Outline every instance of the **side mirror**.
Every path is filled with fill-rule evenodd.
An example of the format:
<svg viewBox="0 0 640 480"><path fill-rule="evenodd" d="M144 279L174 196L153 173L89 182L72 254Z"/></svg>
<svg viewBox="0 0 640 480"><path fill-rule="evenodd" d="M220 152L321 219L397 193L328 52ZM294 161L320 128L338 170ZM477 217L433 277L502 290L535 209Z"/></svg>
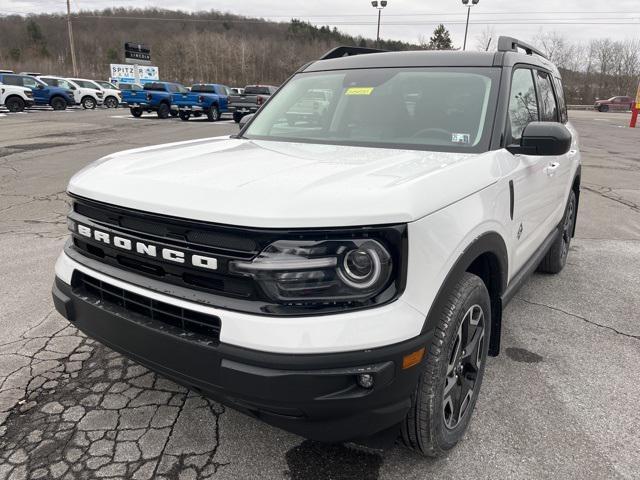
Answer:
<svg viewBox="0 0 640 480"><path fill-rule="evenodd" d="M507 150L513 154L535 155L542 156L554 156L566 154L570 150L572 142L572 136L570 132L563 124L556 122L531 122L525 127L519 144L515 144L507 146Z"/></svg>
<svg viewBox="0 0 640 480"><path fill-rule="evenodd" d="M246 124L253 118L255 114L249 114L244 116L240 119L239 126L240 129L243 129Z"/></svg>

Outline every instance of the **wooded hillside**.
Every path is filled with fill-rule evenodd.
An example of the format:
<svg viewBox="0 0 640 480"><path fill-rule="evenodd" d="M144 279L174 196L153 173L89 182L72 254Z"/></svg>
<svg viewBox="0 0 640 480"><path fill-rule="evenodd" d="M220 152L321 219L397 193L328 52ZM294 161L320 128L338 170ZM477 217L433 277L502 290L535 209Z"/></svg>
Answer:
<svg viewBox="0 0 640 480"><path fill-rule="evenodd" d="M92 78L107 78L110 63L124 63L123 43L127 41L140 42L151 47L153 64L159 67L161 79L190 83L204 81L213 81L233 86L243 86L249 83L279 84L299 67L337 45L374 46L375 40L349 36L328 27L317 27L296 20L279 23L215 12L188 13L153 9L111 9L98 12L83 12L73 17L73 28L80 76ZM28 17L10 16L0 18L0 67L17 71L38 71L66 76L73 75L67 30L66 17L61 15L33 15ZM394 41L381 41L380 47L391 50L415 48L420 46Z"/></svg>

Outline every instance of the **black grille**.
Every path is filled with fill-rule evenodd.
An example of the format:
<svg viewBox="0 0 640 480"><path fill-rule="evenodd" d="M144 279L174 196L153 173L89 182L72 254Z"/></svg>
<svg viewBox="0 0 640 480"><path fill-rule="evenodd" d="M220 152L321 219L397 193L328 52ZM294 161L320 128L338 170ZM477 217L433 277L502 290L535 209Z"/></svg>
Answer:
<svg viewBox="0 0 640 480"><path fill-rule="evenodd" d="M218 343L220 334L221 322L219 317L205 314L148 298L109 284L86 274L76 271L73 277L72 284L74 293L85 297L102 308L111 310L131 320L184 337Z"/></svg>

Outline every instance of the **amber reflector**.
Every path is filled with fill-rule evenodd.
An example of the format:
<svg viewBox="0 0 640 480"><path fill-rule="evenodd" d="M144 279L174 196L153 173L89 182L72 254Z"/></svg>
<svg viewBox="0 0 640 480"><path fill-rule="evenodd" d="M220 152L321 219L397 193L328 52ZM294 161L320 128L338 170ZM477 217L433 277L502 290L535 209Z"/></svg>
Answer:
<svg viewBox="0 0 640 480"><path fill-rule="evenodd" d="M424 356L425 351L425 347L424 347L416 351L403 357L403 363L402 368L407 369L412 367L420 363Z"/></svg>

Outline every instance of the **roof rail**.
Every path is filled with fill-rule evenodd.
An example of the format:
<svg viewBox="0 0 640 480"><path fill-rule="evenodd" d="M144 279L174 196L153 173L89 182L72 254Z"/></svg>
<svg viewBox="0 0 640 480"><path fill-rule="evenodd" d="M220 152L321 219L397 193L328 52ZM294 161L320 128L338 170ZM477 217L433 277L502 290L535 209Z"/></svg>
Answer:
<svg viewBox="0 0 640 480"><path fill-rule="evenodd" d="M548 58L544 53L532 46L526 43L512 37L500 36L498 40L498 51L503 52L517 52L519 48L523 49L527 55L531 55L535 54L540 56L548 60Z"/></svg>
<svg viewBox="0 0 640 480"><path fill-rule="evenodd" d="M364 54L386 52L386 50L375 49L371 48L350 46L340 46L326 52L326 53L318 59L323 60L344 57Z"/></svg>

